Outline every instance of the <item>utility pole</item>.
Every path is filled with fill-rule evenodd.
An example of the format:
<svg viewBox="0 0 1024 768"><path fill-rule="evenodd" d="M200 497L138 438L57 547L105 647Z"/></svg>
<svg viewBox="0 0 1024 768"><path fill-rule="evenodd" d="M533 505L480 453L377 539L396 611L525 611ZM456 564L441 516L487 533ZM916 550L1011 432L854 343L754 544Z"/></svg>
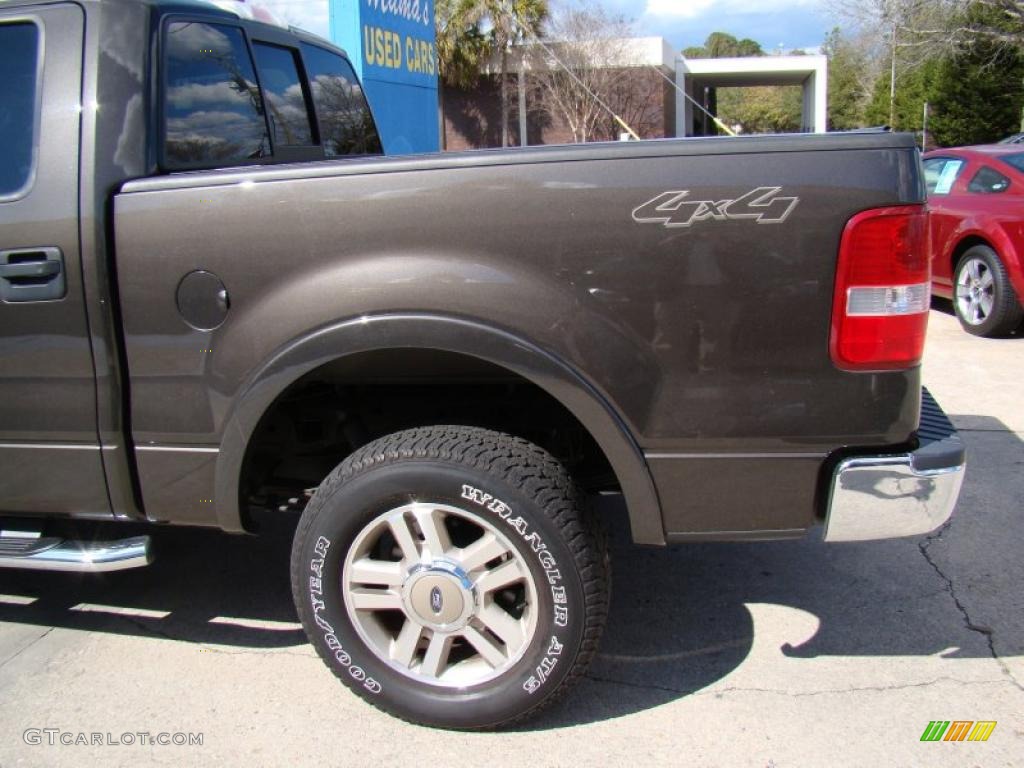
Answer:
<svg viewBox="0 0 1024 768"><path fill-rule="evenodd" d="M525 57L520 50L520 57L518 75L518 101L519 123L520 146L528 146L527 94L526 89Z"/></svg>
<svg viewBox="0 0 1024 768"><path fill-rule="evenodd" d="M922 142L921 149L923 153L927 148L927 135L929 111L929 103L925 100L923 108L923 119Z"/></svg>
<svg viewBox="0 0 1024 768"><path fill-rule="evenodd" d="M895 130L895 98L896 76L897 38L897 24L895 19L892 24L891 41L891 68L890 91L890 102L889 125L891 129Z"/></svg>

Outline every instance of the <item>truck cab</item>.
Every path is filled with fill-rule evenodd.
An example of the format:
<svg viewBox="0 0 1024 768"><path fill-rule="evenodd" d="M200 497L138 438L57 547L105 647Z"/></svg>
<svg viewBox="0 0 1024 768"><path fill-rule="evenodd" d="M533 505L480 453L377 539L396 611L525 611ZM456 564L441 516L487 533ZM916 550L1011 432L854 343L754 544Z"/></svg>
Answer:
<svg viewBox="0 0 1024 768"><path fill-rule="evenodd" d="M113 193L128 179L192 170L322 160L383 153L367 100L344 52L304 32L258 21L240 2L229 11L211 2L6 3L0 10L0 57L5 75L0 87L4 107L0 128L4 157L0 174L0 478L3 512L18 516L144 519L134 453L131 435L110 213Z"/></svg>

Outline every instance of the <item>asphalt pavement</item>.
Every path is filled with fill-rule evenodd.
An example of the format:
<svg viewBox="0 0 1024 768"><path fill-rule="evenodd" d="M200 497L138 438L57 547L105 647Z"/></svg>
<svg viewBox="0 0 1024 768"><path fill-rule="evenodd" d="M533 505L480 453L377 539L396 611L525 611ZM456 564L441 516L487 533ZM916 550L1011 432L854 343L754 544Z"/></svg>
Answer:
<svg viewBox="0 0 1024 768"><path fill-rule="evenodd" d="M955 423L968 447L968 475L952 522L924 538L825 546L818 531L800 541L754 544L702 544L664 550L633 548L625 541L614 509L607 512L615 528L613 610L599 656L586 679L557 708L517 731L455 734L401 723L362 703L333 678L305 642L289 594L287 529L265 537L233 537L215 532L164 529L156 532L157 562L149 568L100 576L0 571L0 765L414 766L761 766L1024 766L1024 401L1024 337L989 340L963 334L952 315L933 309L923 379ZM920 742L921 734L931 721L996 721L986 742Z"/></svg>

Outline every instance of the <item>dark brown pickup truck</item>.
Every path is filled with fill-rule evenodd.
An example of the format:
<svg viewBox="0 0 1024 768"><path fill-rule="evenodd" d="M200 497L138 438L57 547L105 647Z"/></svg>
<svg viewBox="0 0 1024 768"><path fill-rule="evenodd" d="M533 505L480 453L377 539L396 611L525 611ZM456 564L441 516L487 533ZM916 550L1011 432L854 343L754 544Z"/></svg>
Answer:
<svg viewBox="0 0 1024 768"><path fill-rule="evenodd" d="M610 562L591 502L597 494L621 493L637 544L796 537L822 524L826 542L921 534L941 524L953 510L963 473L963 448L939 407L922 392L919 371L929 300L921 166L910 137L884 133L646 142L383 158L371 114L345 55L318 39L199 3L126 0L0 4L0 552L2 567L97 571L145 565L151 557L149 536L99 542L59 534L81 519L203 526L244 533L264 511L297 517L291 579L298 614L325 663L357 694L401 717L444 727L491 727L532 715L579 677L597 647L607 610Z"/></svg>

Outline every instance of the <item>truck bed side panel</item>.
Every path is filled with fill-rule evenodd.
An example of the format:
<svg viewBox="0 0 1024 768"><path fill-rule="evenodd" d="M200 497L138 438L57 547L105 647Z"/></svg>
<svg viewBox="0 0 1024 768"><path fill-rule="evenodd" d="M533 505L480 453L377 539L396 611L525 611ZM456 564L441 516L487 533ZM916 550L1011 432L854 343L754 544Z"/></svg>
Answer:
<svg viewBox="0 0 1024 768"><path fill-rule="evenodd" d="M877 136L678 142L399 159L191 174L131 183L115 201L119 270L132 391L132 422L137 446L218 446L236 396L256 369L293 338L339 320L400 310L478 319L549 350L577 371L610 403L648 456L670 533L803 528L810 524L817 473L824 455L844 445L889 445L907 440L917 425L919 377L917 371L856 375L835 370L827 353L836 255L842 228L851 215L866 208L921 201L916 155L904 137ZM212 333L193 330L180 319L174 293L184 274L202 269L218 274L230 293L232 308L225 324ZM775 477L781 491L771 510L752 514L749 481L718 493L706 477L751 470L754 477ZM787 215L730 217L727 203L764 187L794 203ZM685 211L670 212L668 221L650 221L651 203L671 191L708 204L698 218L681 227ZM151 516L202 518L198 499L192 512L149 507Z"/></svg>

